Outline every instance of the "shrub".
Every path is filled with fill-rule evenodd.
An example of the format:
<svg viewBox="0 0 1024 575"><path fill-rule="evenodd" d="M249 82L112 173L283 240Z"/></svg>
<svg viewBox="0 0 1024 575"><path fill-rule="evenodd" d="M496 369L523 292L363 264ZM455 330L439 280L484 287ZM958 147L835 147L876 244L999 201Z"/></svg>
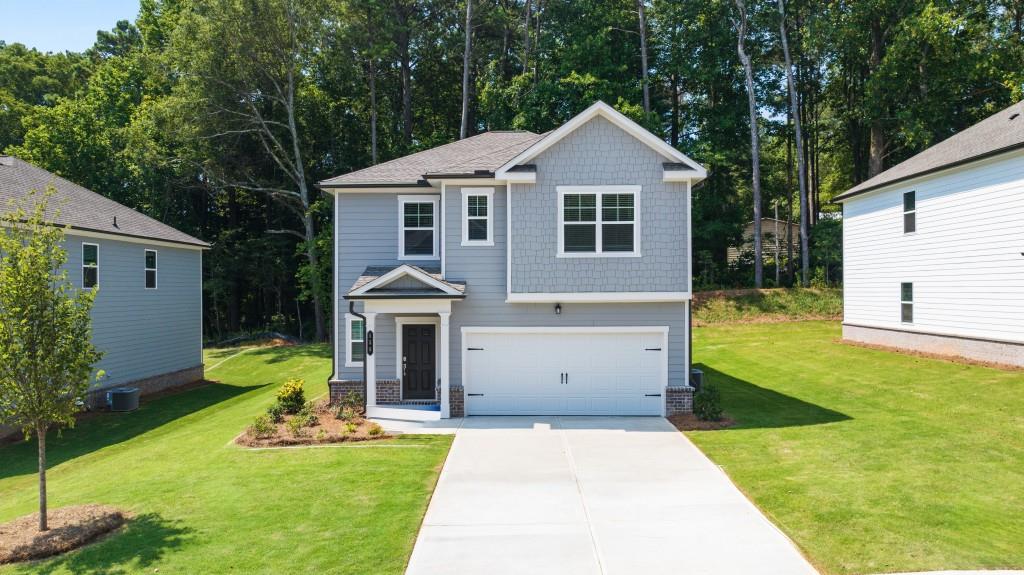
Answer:
<svg viewBox="0 0 1024 575"><path fill-rule="evenodd" d="M286 381L277 394L277 401L286 413L290 414L294 414L301 410L305 405L304 384L304 380L300 378L293 378Z"/></svg>
<svg viewBox="0 0 1024 575"><path fill-rule="evenodd" d="M265 438L273 436L276 430L276 428L271 419L268 415L264 414L257 417L247 429L247 434L256 438Z"/></svg>
<svg viewBox="0 0 1024 575"><path fill-rule="evenodd" d="M713 384L705 383L700 391L693 397L693 411L697 418L704 421L718 421L722 419L723 414L723 410L721 406L721 395L717 387Z"/></svg>
<svg viewBox="0 0 1024 575"><path fill-rule="evenodd" d="M357 424L353 422L350 422L345 424L345 432L350 434L356 432L358 428Z"/></svg>
<svg viewBox="0 0 1024 575"><path fill-rule="evenodd" d="M281 423L284 419L284 408L280 404L276 403L267 408L267 415L273 423Z"/></svg>
<svg viewBox="0 0 1024 575"><path fill-rule="evenodd" d="M295 437L303 437L307 435L306 427L304 418L296 416L288 420L285 425L290 434Z"/></svg>
<svg viewBox="0 0 1024 575"><path fill-rule="evenodd" d="M342 406L337 410L336 414L336 418L343 421L352 422L356 421L360 418L358 411L350 407Z"/></svg>
<svg viewBox="0 0 1024 575"><path fill-rule="evenodd" d="M368 436L378 436L383 434L384 432L383 428L377 423L372 423L369 428L367 432Z"/></svg>
<svg viewBox="0 0 1024 575"><path fill-rule="evenodd" d="M328 438L328 434L326 430L324 429L320 429L315 436L316 440L322 442L327 440Z"/></svg>

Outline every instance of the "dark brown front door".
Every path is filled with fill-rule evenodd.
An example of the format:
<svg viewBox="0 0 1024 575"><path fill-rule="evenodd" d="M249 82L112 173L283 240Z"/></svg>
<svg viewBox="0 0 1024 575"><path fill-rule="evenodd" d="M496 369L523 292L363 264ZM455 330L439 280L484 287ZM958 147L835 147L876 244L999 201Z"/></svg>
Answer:
<svg viewBox="0 0 1024 575"><path fill-rule="evenodd" d="M436 372L435 359L435 325L403 325L402 341L403 367L402 383L403 387L403 399L435 399Z"/></svg>

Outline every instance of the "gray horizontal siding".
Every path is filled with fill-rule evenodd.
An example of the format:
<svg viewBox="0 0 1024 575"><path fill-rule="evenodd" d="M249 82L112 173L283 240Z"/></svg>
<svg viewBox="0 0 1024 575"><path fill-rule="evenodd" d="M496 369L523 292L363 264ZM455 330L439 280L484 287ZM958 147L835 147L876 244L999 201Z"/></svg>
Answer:
<svg viewBox="0 0 1024 575"><path fill-rule="evenodd" d="M105 377L97 384L103 386L115 385L202 365L202 322L201 256L198 250L165 247L107 239L86 238L69 233L65 241L68 257L66 266L70 282L80 288L82 284L81 257L83 243L99 244L99 290L93 310L93 344L105 354L95 368L105 371ZM158 253L158 289L145 290L145 249L155 249Z"/></svg>

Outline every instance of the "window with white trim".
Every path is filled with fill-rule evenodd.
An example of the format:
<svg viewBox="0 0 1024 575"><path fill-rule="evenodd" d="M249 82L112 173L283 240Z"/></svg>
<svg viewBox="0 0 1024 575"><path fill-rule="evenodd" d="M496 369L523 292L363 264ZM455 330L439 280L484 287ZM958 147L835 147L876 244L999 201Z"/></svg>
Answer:
<svg viewBox="0 0 1024 575"><path fill-rule="evenodd" d="M361 366L364 360L365 340L365 325L362 319L350 314L346 314L346 366L349 367Z"/></svg>
<svg viewBox="0 0 1024 575"><path fill-rule="evenodd" d="M906 323L913 323L913 283L907 282L903 282L901 285L901 322Z"/></svg>
<svg viewBox="0 0 1024 575"><path fill-rule="evenodd" d="M916 231L916 191L911 191L903 193L903 215L904 233L912 233Z"/></svg>
<svg viewBox="0 0 1024 575"><path fill-rule="evenodd" d="M559 238L558 257L622 257L639 256L639 225L637 215L640 186L558 186L559 203L558 212Z"/></svg>
<svg viewBox="0 0 1024 575"><path fill-rule="evenodd" d="M88 243L82 243L82 287L88 289L94 288L98 285L99 265L98 256L99 252L99 248L98 244Z"/></svg>
<svg viewBox="0 0 1024 575"><path fill-rule="evenodd" d="M147 249L144 251L145 257L145 289L157 289L157 283L158 279L157 274L157 250Z"/></svg>
<svg viewBox="0 0 1024 575"><path fill-rule="evenodd" d="M462 212L463 216L462 245L467 246L493 246L493 188L462 188Z"/></svg>
<svg viewBox="0 0 1024 575"><path fill-rule="evenodd" d="M438 209L438 198L434 196L399 196L399 260L435 259L439 258Z"/></svg>

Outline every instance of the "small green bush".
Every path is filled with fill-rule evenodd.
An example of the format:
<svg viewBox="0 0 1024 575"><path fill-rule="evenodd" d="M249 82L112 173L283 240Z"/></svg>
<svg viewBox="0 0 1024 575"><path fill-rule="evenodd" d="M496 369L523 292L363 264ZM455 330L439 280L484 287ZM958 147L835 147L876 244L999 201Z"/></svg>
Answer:
<svg viewBox="0 0 1024 575"><path fill-rule="evenodd" d="M276 427L269 416L265 414L257 417L247 429L247 434L256 438L267 438L273 436L276 430Z"/></svg>
<svg viewBox="0 0 1024 575"><path fill-rule="evenodd" d="M705 383L699 392L694 395L693 402L693 411L697 418L704 421L718 421L722 419L723 411L721 404L721 395L717 387L713 384Z"/></svg>
<svg viewBox="0 0 1024 575"><path fill-rule="evenodd" d="M353 422L350 422L345 424L345 432L350 434L356 432L358 428L358 424L357 424Z"/></svg>
<svg viewBox="0 0 1024 575"><path fill-rule="evenodd" d="M284 419L285 412L283 407L279 403L275 403L267 409L267 415L273 423L281 423Z"/></svg>
<svg viewBox="0 0 1024 575"><path fill-rule="evenodd" d="M305 405L304 380L300 378L293 378L286 381L277 393L277 400L279 405L284 409L285 413L294 414L300 411Z"/></svg>
<svg viewBox="0 0 1024 575"><path fill-rule="evenodd" d="M290 434L295 437L303 437L309 434L306 429L307 426L305 418L296 416L288 420L285 425Z"/></svg>
<svg viewBox="0 0 1024 575"><path fill-rule="evenodd" d="M320 429L317 433L315 437L316 440L322 442L322 441L326 441L328 438L328 434L326 430L324 429Z"/></svg>
<svg viewBox="0 0 1024 575"><path fill-rule="evenodd" d="M383 428L377 423L372 423L369 428L367 432L368 436L378 436L383 434L384 432Z"/></svg>
<svg viewBox="0 0 1024 575"><path fill-rule="evenodd" d="M353 422L358 420L360 416L357 410L350 407L345 406L341 406L336 413L336 418L340 420L349 422Z"/></svg>

